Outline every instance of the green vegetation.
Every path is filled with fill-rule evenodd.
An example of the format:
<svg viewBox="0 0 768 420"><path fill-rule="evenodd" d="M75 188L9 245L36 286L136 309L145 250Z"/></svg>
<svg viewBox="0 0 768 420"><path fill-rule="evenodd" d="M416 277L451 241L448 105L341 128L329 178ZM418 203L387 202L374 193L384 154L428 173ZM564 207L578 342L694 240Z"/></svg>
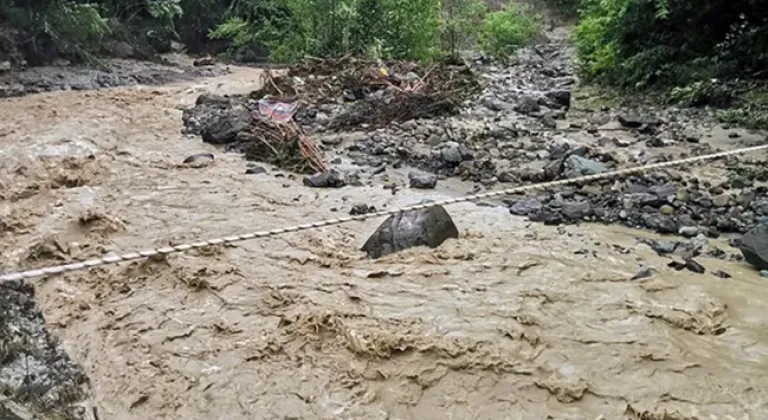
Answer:
<svg viewBox="0 0 768 420"><path fill-rule="evenodd" d="M541 26L538 18L525 12L518 6L513 3L508 5L504 11L495 12L488 15L485 20L480 38L480 46L482 50L494 57L505 58L509 57L516 49L522 46L530 39L541 31Z"/></svg>
<svg viewBox="0 0 768 420"><path fill-rule="evenodd" d="M768 102L744 97L753 89L765 91L765 82L758 82L768 74L768 2L746 0L580 0L580 20L575 30L575 38L580 71L586 80L618 88L623 91L650 91L672 103L684 106L709 106L721 109L717 114L722 121L757 128L768 128Z"/></svg>
<svg viewBox="0 0 768 420"><path fill-rule="evenodd" d="M768 64L768 3L748 0L582 0L580 12L581 18L576 30L576 44L582 72L594 80L626 88L640 88L660 86L685 86L715 78L750 77L765 69ZM707 90L706 86L699 85L691 90Z"/></svg>
<svg viewBox="0 0 768 420"><path fill-rule="evenodd" d="M115 42L124 41L146 58L156 52L169 52L172 40L181 41L193 52L226 52L235 59L251 61L268 56L272 61L291 63L308 57L338 57L350 54L385 59L410 59L429 61L445 58L458 59L462 50L475 48L478 41L489 54L506 56L538 31L536 20L529 14L513 4L506 11L490 13L480 0L112 0L0 0L0 61L27 62L32 65L49 63L57 58L91 61L102 52L110 51Z"/></svg>
<svg viewBox="0 0 768 420"><path fill-rule="evenodd" d="M477 49L497 58L507 58L541 30L541 19L513 1L501 11L489 12L488 3L497 11L500 1L477 0L0 0L0 62L27 62L32 65L48 63L59 57L86 62L113 48L115 42L124 41L145 57L169 50L172 40L181 41L192 52L224 53L243 62L264 59L291 64L309 56L325 58L352 55L383 59L458 60L464 50ZM767 108L765 101L743 100L739 91L765 84L743 82L760 80L768 76L768 1L746 0L540 0L560 14L579 16L574 35L579 70L585 80L621 91L656 91L672 102L687 106L740 107L741 111L723 116L724 120L750 119L749 115Z"/></svg>

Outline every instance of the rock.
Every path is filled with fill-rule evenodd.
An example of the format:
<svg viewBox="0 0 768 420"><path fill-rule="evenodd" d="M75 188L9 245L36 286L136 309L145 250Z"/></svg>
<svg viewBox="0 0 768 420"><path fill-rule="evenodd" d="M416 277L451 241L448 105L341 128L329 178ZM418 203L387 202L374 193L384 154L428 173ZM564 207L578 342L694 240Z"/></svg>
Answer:
<svg viewBox="0 0 768 420"><path fill-rule="evenodd" d="M210 119L206 119L201 126L201 135L204 142L214 144L227 144L235 141L239 132L245 130L250 124L251 118L251 114L246 108L230 108L212 115Z"/></svg>
<svg viewBox="0 0 768 420"><path fill-rule="evenodd" d="M572 202L568 203L563 207L562 212L565 217L573 221L577 221L592 213L591 203L585 200L585 201Z"/></svg>
<svg viewBox="0 0 768 420"><path fill-rule="evenodd" d="M197 154L191 155L184 159L183 164L189 164L202 162L206 161L210 161L214 160L214 155L210 153L201 153Z"/></svg>
<svg viewBox="0 0 768 420"><path fill-rule="evenodd" d="M683 226L678 230L678 234L685 237L692 238L697 236L700 232L700 228L697 226Z"/></svg>
<svg viewBox="0 0 768 420"><path fill-rule="evenodd" d="M528 197L530 198L525 198L513 204L510 208L510 213L517 215L524 216L537 212L542 209L542 203L537 199L533 197Z"/></svg>
<svg viewBox="0 0 768 420"><path fill-rule="evenodd" d="M730 202L730 195L726 193L722 193L712 197L712 202L715 207L727 207Z"/></svg>
<svg viewBox="0 0 768 420"><path fill-rule="evenodd" d="M650 268L644 268L634 275L630 280L638 280L646 278L652 277L654 271Z"/></svg>
<svg viewBox="0 0 768 420"><path fill-rule="evenodd" d="M662 122L660 119L652 117L643 117L638 115L622 114L618 114L617 119L622 126L629 128L639 128L643 126L659 126Z"/></svg>
<svg viewBox="0 0 768 420"><path fill-rule="evenodd" d="M249 166L246 170L245 174L253 175L266 174L268 171L264 168L260 166L252 165L254 166Z"/></svg>
<svg viewBox="0 0 768 420"><path fill-rule="evenodd" d="M10 61L4 61L0 62L0 73L4 72L8 72L12 70L12 65Z"/></svg>
<svg viewBox="0 0 768 420"><path fill-rule="evenodd" d="M208 93L204 93L197 97L195 104L198 105L206 105L204 104L226 106L231 103L230 99L221 95Z"/></svg>
<svg viewBox="0 0 768 420"><path fill-rule="evenodd" d="M492 111L498 112L511 110L515 107L510 104L497 99L491 98L486 98L482 100L483 106Z"/></svg>
<svg viewBox="0 0 768 420"><path fill-rule="evenodd" d="M760 270L760 275L764 278L768 278L768 270Z"/></svg>
<svg viewBox="0 0 768 420"><path fill-rule="evenodd" d="M509 183L516 182L517 180L515 176L510 172L509 171L505 171L498 174L498 181L502 183Z"/></svg>
<svg viewBox="0 0 768 420"><path fill-rule="evenodd" d="M0 385L3 389L3 400L0 404L0 418L5 419L57 418L76 419L93 419L93 410L85 408L90 404L87 397L90 392L88 380L81 366L72 360L58 341L46 330L43 315L35 303L34 289L30 284L20 281L11 281L0 284L0 347L2 354L0 361Z"/></svg>
<svg viewBox="0 0 768 420"><path fill-rule="evenodd" d="M202 57L204 58L197 59L193 61L193 65L197 67L202 66L213 66L216 62L214 58L212 57Z"/></svg>
<svg viewBox="0 0 768 420"><path fill-rule="evenodd" d="M760 270L764 270L768 269L768 226L762 225L758 225L744 235L742 237L738 244L740 250L746 261L755 267Z"/></svg>
<svg viewBox="0 0 768 420"><path fill-rule="evenodd" d="M454 146L443 149L441 152L442 159L446 162L452 164L457 164L462 163L463 159L462 155L458 146Z"/></svg>
<svg viewBox="0 0 768 420"><path fill-rule="evenodd" d="M540 120L542 124L543 125L548 128L555 129L557 128L557 123L555 119L551 113L546 113Z"/></svg>
<svg viewBox="0 0 768 420"><path fill-rule="evenodd" d="M689 258L685 259L685 266L688 270L699 274L703 274L706 270L702 265L693 259L692 258Z"/></svg>
<svg viewBox="0 0 768 420"><path fill-rule="evenodd" d="M27 89L23 84L19 83L13 83L15 84L6 85L0 84L0 98L13 97L18 97L23 96L27 94Z"/></svg>
<svg viewBox="0 0 768 420"><path fill-rule="evenodd" d="M672 218L668 217L663 217L658 221L658 225L657 230L661 233L668 233L673 234L678 231L678 226L676 222Z"/></svg>
<svg viewBox="0 0 768 420"><path fill-rule="evenodd" d="M678 245L678 242L662 240L655 241L651 241L650 245L653 250L660 254L670 254L674 252Z"/></svg>
<svg viewBox="0 0 768 420"><path fill-rule="evenodd" d="M571 178L586 175L598 174L607 171L606 166L598 162L573 154L564 160L564 173L567 178Z"/></svg>
<svg viewBox="0 0 768 420"><path fill-rule="evenodd" d="M377 212L376 207L367 205L368 204L357 204L352 207L352 208L349 213L351 215L362 215Z"/></svg>
<svg viewBox="0 0 768 420"><path fill-rule="evenodd" d="M340 188L346 186L346 181L344 175L337 170L331 168L331 170L303 178L303 185L313 188Z"/></svg>
<svg viewBox="0 0 768 420"><path fill-rule="evenodd" d="M515 110L520 113L526 115L530 115L537 112L541 109L537 99L533 97L529 96L522 96L518 101L517 105L515 106Z"/></svg>
<svg viewBox="0 0 768 420"><path fill-rule="evenodd" d="M557 104L566 108L570 108L571 104L571 92L568 90L554 90L556 91L551 91L546 94L547 97Z"/></svg>
<svg viewBox="0 0 768 420"><path fill-rule="evenodd" d="M427 246L431 248L436 248L449 238L459 238L459 233L457 228L447 211L441 206L433 206L426 209L416 211L394 214L384 221L365 243L361 250L367 253L369 258L377 258L409 248L420 246Z"/></svg>
<svg viewBox="0 0 768 420"><path fill-rule="evenodd" d="M714 275L717 277L724 279L733 278L731 277L733 276L728 273L721 270L717 270L713 272L713 276Z"/></svg>
<svg viewBox="0 0 768 420"><path fill-rule="evenodd" d="M409 185L411 188L420 189L432 189L436 187L437 181L437 176L433 174L414 172L408 172Z"/></svg>
<svg viewBox="0 0 768 420"><path fill-rule="evenodd" d="M671 216L673 213L674 215L674 209L672 206L668 205L664 205L660 207L660 213L664 215Z"/></svg>

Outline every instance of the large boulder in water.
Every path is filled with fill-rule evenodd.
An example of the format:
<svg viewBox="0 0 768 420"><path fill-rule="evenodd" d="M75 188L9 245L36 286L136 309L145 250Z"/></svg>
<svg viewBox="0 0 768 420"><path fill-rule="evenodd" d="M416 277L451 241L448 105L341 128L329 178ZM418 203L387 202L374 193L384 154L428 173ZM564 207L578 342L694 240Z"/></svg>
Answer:
<svg viewBox="0 0 768 420"><path fill-rule="evenodd" d="M738 245L746 261L760 270L764 270L768 269L768 226L762 225L758 225L743 236Z"/></svg>
<svg viewBox="0 0 768 420"><path fill-rule="evenodd" d="M95 418L94 409L89 407L89 387L88 380L81 367L69 357L62 347L45 328L45 321L34 300L34 290L32 286L22 281L0 282L0 388L5 396L0 403L0 419L60 418L76 420Z"/></svg>
<svg viewBox="0 0 768 420"><path fill-rule="evenodd" d="M242 107L235 107L223 110L215 109L203 123L201 127L201 135L204 142L214 144L225 144L233 142L237 139L237 134L249 127L252 119L250 111Z"/></svg>
<svg viewBox="0 0 768 420"><path fill-rule="evenodd" d="M377 258L409 248L420 246L427 246L431 248L436 248L449 238L458 238L459 233L457 228L447 211L441 206L433 206L426 209L396 214L391 216L383 222L367 241L362 248L370 258Z"/></svg>

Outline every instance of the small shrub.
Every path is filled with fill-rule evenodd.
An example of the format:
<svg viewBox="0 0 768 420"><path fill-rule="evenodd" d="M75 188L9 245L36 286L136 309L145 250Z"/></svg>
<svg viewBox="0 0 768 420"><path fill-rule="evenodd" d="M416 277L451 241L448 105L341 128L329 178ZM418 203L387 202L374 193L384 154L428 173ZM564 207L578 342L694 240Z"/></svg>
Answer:
<svg viewBox="0 0 768 420"><path fill-rule="evenodd" d="M539 17L530 13L513 3L509 3L505 10L488 14L485 19L479 41L480 48L486 53L494 57L502 59L508 58L518 49L524 45L533 37L541 32L541 22Z"/></svg>
<svg viewBox="0 0 768 420"><path fill-rule="evenodd" d="M458 59L460 50L466 48L471 48L476 45L478 36L481 32L484 20L488 12L488 6L479 0L442 0L441 17L442 17L440 35L441 47L445 54L449 56L454 61Z"/></svg>

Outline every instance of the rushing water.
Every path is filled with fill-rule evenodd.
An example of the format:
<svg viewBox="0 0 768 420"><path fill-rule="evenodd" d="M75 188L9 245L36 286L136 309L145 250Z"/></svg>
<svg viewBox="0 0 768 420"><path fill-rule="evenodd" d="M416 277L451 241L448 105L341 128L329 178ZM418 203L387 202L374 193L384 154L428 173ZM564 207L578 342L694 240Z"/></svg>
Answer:
<svg viewBox="0 0 768 420"><path fill-rule="evenodd" d="M463 204L448 208L462 234L435 250L414 249L371 262L357 251L380 220L348 224L174 256L165 261L140 262L66 275L39 283L38 292L48 323L90 375L101 418L120 419L491 419L711 419L758 419L768 411L767 379L760 376L768 366L766 283L748 265L701 258L708 273L676 272L637 238L653 235L620 228L593 226L545 227L510 215L504 208ZM446 183L450 187L430 192L404 190L395 195L379 186L316 191L302 186L300 178L245 175L242 159L181 135L181 107L190 105L201 91L248 92L259 85L258 70L236 68L230 76L157 88L132 88L93 92L62 92L5 100L0 108L0 185L10 199L0 203L2 265L9 267L56 263L56 253L77 259L110 251L123 252L334 217L359 202L390 208L470 190L468 186ZM184 157L199 152L216 153L214 164L200 167L179 166ZM33 262L28 252L52 242L57 250ZM653 277L633 281L629 278L648 265L655 269ZM89 209L92 222L85 227L76 220ZM733 275L723 280L709 273L719 268Z"/></svg>

